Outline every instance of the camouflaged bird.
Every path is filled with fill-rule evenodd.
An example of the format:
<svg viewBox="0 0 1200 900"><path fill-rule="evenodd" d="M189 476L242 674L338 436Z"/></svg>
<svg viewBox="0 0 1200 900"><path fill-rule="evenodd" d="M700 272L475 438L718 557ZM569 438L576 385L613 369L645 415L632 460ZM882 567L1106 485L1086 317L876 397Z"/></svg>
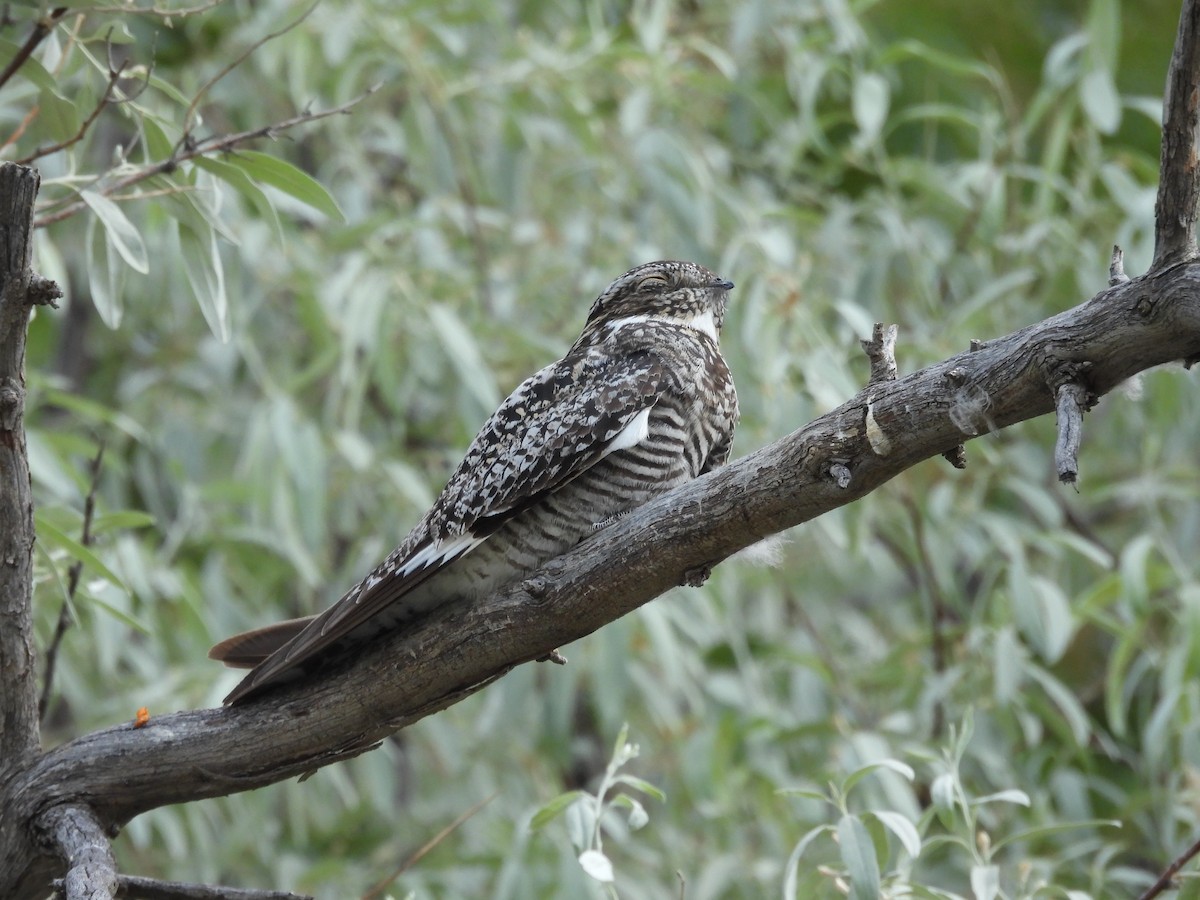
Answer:
<svg viewBox="0 0 1200 900"><path fill-rule="evenodd" d="M444 603L478 598L528 575L597 530L656 496L727 462L739 413L733 380L717 343L732 283L689 261L659 261L636 267L615 280L593 303L582 333L564 357L523 381L484 425L435 503L394 552L335 604L317 616L280 623L225 640L209 653L232 666L255 667L225 700L234 704L301 673L325 656L402 625Z"/></svg>

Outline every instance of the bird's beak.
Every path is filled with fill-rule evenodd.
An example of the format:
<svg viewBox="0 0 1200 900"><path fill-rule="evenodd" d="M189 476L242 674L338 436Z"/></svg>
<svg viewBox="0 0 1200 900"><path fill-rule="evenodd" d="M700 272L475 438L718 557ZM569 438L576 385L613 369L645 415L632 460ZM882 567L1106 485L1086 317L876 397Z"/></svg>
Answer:
<svg viewBox="0 0 1200 900"><path fill-rule="evenodd" d="M712 286L724 290L730 290L735 286L733 282L726 280L718 280Z"/></svg>

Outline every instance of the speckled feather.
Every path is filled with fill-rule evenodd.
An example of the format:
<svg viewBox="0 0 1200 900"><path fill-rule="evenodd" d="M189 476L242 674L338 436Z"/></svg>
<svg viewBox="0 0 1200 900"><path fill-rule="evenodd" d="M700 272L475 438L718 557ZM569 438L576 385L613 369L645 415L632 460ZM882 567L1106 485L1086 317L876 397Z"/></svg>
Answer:
<svg viewBox="0 0 1200 900"><path fill-rule="evenodd" d="M289 677L350 640L364 639L413 619L440 603L467 600L523 577L605 524L671 487L726 462L738 416L735 388L717 342L731 283L692 263L665 261L639 266L614 281L594 302L582 334L563 358L526 379L486 422L434 504L396 550L339 601L319 615L249 632L218 644L209 655L235 665L258 664L225 700L234 703Z"/></svg>

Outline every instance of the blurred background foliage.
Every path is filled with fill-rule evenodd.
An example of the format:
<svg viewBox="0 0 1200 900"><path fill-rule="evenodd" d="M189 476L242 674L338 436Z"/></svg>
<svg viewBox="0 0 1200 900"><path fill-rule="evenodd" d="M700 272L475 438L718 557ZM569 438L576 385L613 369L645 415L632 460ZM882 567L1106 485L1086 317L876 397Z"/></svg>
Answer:
<svg viewBox="0 0 1200 900"><path fill-rule="evenodd" d="M38 310L29 337L29 444L38 508L36 614L47 645L77 557L86 562L48 713L47 744L134 716L215 704L236 679L204 658L209 644L231 632L327 605L391 549L432 499L481 421L520 378L559 355L577 333L590 300L620 271L653 257L695 258L738 283L724 339L745 410L735 456L775 439L849 398L867 377L858 341L875 321L900 323L902 373L1054 314L1102 289L1114 240L1135 274L1150 262L1160 100L1179 7L1165 0L1017 0L1005 8L940 0L505 0L328 0L213 82L224 69L307 8L278 0L228 0L176 17L85 5L66 16L0 96L5 159L23 159L76 134L105 90L107 59L129 61L117 88L130 99L104 108L79 141L35 160L44 177L37 265L67 289L62 310ZM725 564L703 589L678 590L566 650L568 667L524 666L482 693L403 732L376 752L295 784L155 812L135 820L115 844L126 872L358 897L465 810L494 798L386 888L397 897L643 897L1129 897L1200 833L1200 603L1196 389L1180 367L1163 368L1105 399L1088 419L1079 494L1055 483L1047 418L968 444L966 472L928 461L864 500L796 530L777 569ZM228 153L120 187L180 143L255 128L346 103L377 83L380 89L352 110ZM78 547L91 459L104 445L92 549ZM7 60L25 40L35 12L14 6L0 40Z"/></svg>

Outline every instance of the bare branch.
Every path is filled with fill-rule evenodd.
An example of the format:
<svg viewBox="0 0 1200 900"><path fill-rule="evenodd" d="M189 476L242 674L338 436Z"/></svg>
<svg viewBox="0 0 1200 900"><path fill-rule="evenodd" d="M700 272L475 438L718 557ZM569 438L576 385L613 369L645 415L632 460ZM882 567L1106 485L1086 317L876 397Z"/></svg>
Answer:
<svg viewBox="0 0 1200 900"><path fill-rule="evenodd" d="M0 87L3 87L24 64L44 39L50 34L54 27L68 12L68 8L64 6L52 9L45 17L38 21L24 43L18 50L9 63L0 74Z"/></svg>
<svg viewBox="0 0 1200 900"><path fill-rule="evenodd" d="M362 896L361 900L376 900L383 895L389 885L397 878L415 865L426 855L495 798L498 794L491 794L462 813L409 856L396 870L373 886Z"/></svg>
<svg viewBox="0 0 1200 900"><path fill-rule="evenodd" d="M75 134L64 140L45 147L39 147L32 154L16 161L20 164L27 165L38 159L67 148L82 140L103 109L111 103L117 83L128 64L127 60L122 62L116 69L110 69L108 80L105 90L91 112L84 120Z"/></svg>
<svg viewBox="0 0 1200 900"><path fill-rule="evenodd" d="M1144 892L1139 896L1138 900L1151 900L1162 895L1167 891L1175 888L1175 876L1181 871L1183 867L1200 853L1200 840L1198 840L1171 862L1156 881Z"/></svg>
<svg viewBox="0 0 1200 900"><path fill-rule="evenodd" d="M231 151L245 143L262 138L273 138L279 133L294 127L337 115L346 114L378 89L380 85L374 85L357 97L339 106L318 112L305 112L282 121L255 129L228 135L213 137L197 143L190 147L178 147L170 157L140 168L108 184L94 187L95 192L105 196L115 196L121 191L157 176L172 172L182 163L206 155ZM34 219L34 228L42 228L64 220L87 208L83 200L68 200L61 208Z"/></svg>
<svg viewBox="0 0 1200 900"><path fill-rule="evenodd" d="M164 881L133 876L119 875L116 896L128 900L313 900L312 896L283 891L234 888L223 886Z"/></svg>
<svg viewBox="0 0 1200 900"><path fill-rule="evenodd" d="M306 20L321 0L316 0L295 20L282 28L268 34L254 42L220 71L201 86L196 92L183 117L182 137L180 141L180 146L185 146L189 143L195 112L201 100L213 86L236 68L258 49L267 43L287 33Z"/></svg>
<svg viewBox="0 0 1200 900"><path fill-rule="evenodd" d="M58 798L85 797L105 825L118 826L147 809L250 789L296 776L367 749L389 734L464 698L517 666L592 632L752 543L865 496L905 470L963 441L1054 410L1051 374L1088 362L1087 388L1100 397L1140 370L1200 353L1200 262L1151 273L1104 291L1083 305L895 381L871 385L851 400L774 444L664 495L595 534L528 580L472 604L444 607L405 632L382 637L354 658L331 664L323 676L295 682L242 706L155 716L140 729L128 723L80 737L44 754L13 775L0 791L0 820L16 825L0 834L0 895L15 896L8 888L31 863L13 839L37 812L50 785ZM868 404L878 433L873 441L867 434ZM963 407L959 394L988 401Z"/></svg>
<svg viewBox="0 0 1200 900"><path fill-rule="evenodd" d="M45 721L52 692L58 651L64 636L73 621L71 605L76 595L83 566L82 560L78 560L69 568L67 594L61 606L54 634L45 654L45 666L42 690L39 703L39 720ZM95 498L104 452L102 443L90 465L91 483L85 502L80 544L88 548L92 542L92 527L95 505Z"/></svg>
<svg viewBox="0 0 1200 900"><path fill-rule="evenodd" d="M30 311L32 233L30 224L40 179L36 171L12 164L0 165L0 220L8 225L0 230L0 561L0 692L0 782L6 771L21 764L40 749L31 604L32 594L33 507L24 428L24 363L26 334Z"/></svg>
<svg viewBox="0 0 1200 900"><path fill-rule="evenodd" d="M42 831L67 865L67 870L62 882L65 900L102 900L116 896L117 880L116 864L107 835L92 810L76 805L53 806L41 816L35 827Z"/></svg>
<svg viewBox="0 0 1200 900"><path fill-rule="evenodd" d="M1172 262L1190 259L1196 254L1195 230L1200 192L1200 147L1198 143L1200 116L1200 1L1184 0L1177 37L1168 73L1165 98L1159 184L1156 202L1155 252L1152 268L1159 268Z"/></svg>
<svg viewBox="0 0 1200 900"><path fill-rule="evenodd" d="M195 6L175 9L164 7L141 7L133 5L105 6L87 7L86 14L105 14L114 13L122 15L137 15L154 16L170 20L178 18L184 18L202 13L222 4L227 0L209 0Z"/></svg>

